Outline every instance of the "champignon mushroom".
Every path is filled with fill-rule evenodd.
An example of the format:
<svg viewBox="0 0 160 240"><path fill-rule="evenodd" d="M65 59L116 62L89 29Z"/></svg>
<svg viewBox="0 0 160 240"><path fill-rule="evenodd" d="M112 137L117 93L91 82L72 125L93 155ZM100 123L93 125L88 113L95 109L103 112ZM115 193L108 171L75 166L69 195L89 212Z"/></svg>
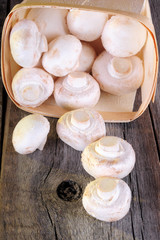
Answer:
<svg viewBox="0 0 160 240"><path fill-rule="evenodd" d="M35 114L30 114L19 121L15 128L13 132L12 141L15 151L21 154L27 154L32 153L37 149L41 150L42 151L44 147L47 140L47 136L49 132L50 128L50 124L46 117L41 116L43 115Z"/></svg>
<svg viewBox="0 0 160 240"><path fill-rule="evenodd" d="M79 151L83 151L86 146L92 142L106 135L105 123L102 117L99 113L95 111L90 109L84 108L85 109L80 109L69 112L65 114L58 120L56 130L57 128L57 133L61 140L73 148Z"/></svg>
<svg viewBox="0 0 160 240"><path fill-rule="evenodd" d="M92 11L77 10L73 9L74 10L70 10L67 16L67 21L68 27L71 33L81 40L87 41L88 42L93 41L99 38L102 32L106 21L107 21L108 15L107 13Z"/></svg>
<svg viewBox="0 0 160 240"><path fill-rule="evenodd" d="M32 20L36 23L40 32L45 35L48 41L49 42L56 38L57 37L67 34L68 34L68 29L66 21L68 10L64 9L46 8L32 8L29 12L27 16L27 19Z"/></svg>
<svg viewBox="0 0 160 240"><path fill-rule="evenodd" d="M84 192L82 200L83 205L88 214L97 219L103 221L108 222L112 222L117 221L123 218L128 212L130 208L131 200L131 191L128 185L122 180L114 178L108 177L102 177L104 178L99 178L94 181L90 182L87 186Z"/></svg>
<svg viewBox="0 0 160 240"><path fill-rule="evenodd" d="M113 16L105 25L104 29L102 33L102 43L105 49L112 55L118 57L127 57L135 55L141 50L144 45L146 40L146 36L147 32L145 28L141 23L134 19L130 17L124 16Z"/></svg>
<svg viewBox="0 0 160 240"><path fill-rule="evenodd" d="M127 94L134 91L140 87L142 83L143 79L143 66L142 61L139 57L135 56L124 58L115 57L104 51L97 57L93 65L92 70L93 77L97 80L99 84L101 89L106 92L110 93L114 95L120 95Z"/></svg>
<svg viewBox="0 0 160 240"><path fill-rule="evenodd" d="M15 25L12 29L10 35L10 43L11 53L16 63L22 67L29 68L36 66L39 61L42 54L44 52L48 51L48 46L46 37L39 32L38 28L34 22L33 21L24 19L15 24Z"/></svg>
<svg viewBox="0 0 160 240"><path fill-rule="evenodd" d="M49 96L53 93L54 87L54 82L52 77L48 73L41 69L37 68L30 68L32 69L27 68L23 68L17 72L13 79L12 84L12 89L14 96L15 100L22 106L27 107L36 107L40 105L46 100L47 100Z"/></svg>
<svg viewBox="0 0 160 240"><path fill-rule="evenodd" d="M84 72L88 72L88 73L90 72L94 61L96 57L96 52L93 47L89 44L84 42L82 42L82 49L81 54L79 60L79 64L75 71Z"/></svg>
<svg viewBox="0 0 160 240"><path fill-rule="evenodd" d="M66 36L61 36L52 41L49 45L49 51L43 55L42 60L42 64L45 70L57 77L62 77L68 74L76 69L78 64L80 55L82 50L82 45L80 41L74 36L70 35L64 35Z"/></svg>
<svg viewBox="0 0 160 240"><path fill-rule="evenodd" d="M71 110L86 107L94 107L97 103L100 97L100 90L99 85L95 79L89 74L84 72L73 72L71 73L65 77L57 79L55 83L54 97L57 104L58 105L64 108Z"/></svg>
<svg viewBox="0 0 160 240"><path fill-rule="evenodd" d="M83 151L81 160L84 168L89 174L96 178L105 176L109 176L113 177L122 178L126 177L132 170L135 164L135 153L131 145L126 141L118 137L106 136L95 142L87 146Z"/></svg>

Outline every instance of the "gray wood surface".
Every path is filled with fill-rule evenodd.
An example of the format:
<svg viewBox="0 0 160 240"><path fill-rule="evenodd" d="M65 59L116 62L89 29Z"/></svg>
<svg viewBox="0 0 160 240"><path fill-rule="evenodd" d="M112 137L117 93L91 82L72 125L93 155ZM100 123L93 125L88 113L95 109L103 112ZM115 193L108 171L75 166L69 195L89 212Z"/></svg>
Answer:
<svg viewBox="0 0 160 240"><path fill-rule="evenodd" d="M159 206L160 202L160 172L159 157L160 137L159 139L160 127L159 121L160 113L160 84L158 83L157 95L155 103L151 105L141 117L132 123L124 124L106 124L107 134L122 137L132 144L136 152L136 166L130 175L124 179L128 183L131 188L133 198L130 211L125 218L118 222L112 223L105 223L97 220L89 216L82 207L81 197L85 187L93 178L88 175L83 169L80 160L81 153L74 150L62 142L57 136L55 129L57 120L50 117L51 128L45 148L42 152L38 151L32 154L25 156L19 155L14 151L11 140L13 130L17 122L28 114L18 109L12 102L8 101L7 109L5 119L5 129L3 139L3 146L0 197L0 240L105 240L160 240L160 230ZM160 5L158 0L152 0L150 2L158 40L160 40L160 26L159 15ZM65 181L61 189L57 191L58 186ZM5 1L1 1L0 6L4 4L6 10ZM12 7L16 1L11 1ZM5 17L4 11L1 18ZM73 180L77 185L72 184Z"/></svg>

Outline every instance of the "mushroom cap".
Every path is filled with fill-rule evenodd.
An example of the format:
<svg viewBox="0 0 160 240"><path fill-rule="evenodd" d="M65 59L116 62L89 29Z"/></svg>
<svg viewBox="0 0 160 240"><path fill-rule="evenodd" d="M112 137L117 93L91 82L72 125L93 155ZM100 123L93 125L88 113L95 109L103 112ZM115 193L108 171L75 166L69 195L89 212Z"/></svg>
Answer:
<svg viewBox="0 0 160 240"><path fill-rule="evenodd" d="M97 219L103 221L108 222L112 222L117 221L123 218L128 212L130 208L131 200L131 191L128 185L122 180L114 178L108 177L102 177L104 178L99 178L94 181L90 182L87 186L84 192L82 200L83 205L88 214Z"/></svg>
<svg viewBox="0 0 160 240"><path fill-rule="evenodd" d="M12 84L12 89L14 96L15 100L22 106L27 107L35 107L40 106L43 102L47 100L49 96L53 93L54 87L54 82L52 77L48 73L43 70L39 68L30 68L32 69L27 68L23 68L17 72L13 79Z"/></svg>
<svg viewBox="0 0 160 240"><path fill-rule="evenodd" d="M112 55L118 57L127 57L135 55L139 52L144 45L146 41L146 38L147 32L145 28L141 23L134 19L126 16L114 16L106 23L102 33L102 43L105 49Z"/></svg>
<svg viewBox="0 0 160 240"><path fill-rule="evenodd" d="M64 35L66 36L61 36L52 41L49 45L49 51L43 55L42 60L42 64L45 70L57 77L62 77L73 71L76 69L82 49L82 45L80 41L74 36L70 35Z"/></svg>
<svg viewBox="0 0 160 240"><path fill-rule="evenodd" d="M56 130L57 128L57 133L61 140L73 148L79 151L83 151L86 146L92 142L97 140L102 137L106 135L106 130L104 121L101 115L97 112L91 109L83 108L84 109L80 109L68 112L65 114L58 120Z"/></svg>
<svg viewBox="0 0 160 240"><path fill-rule="evenodd" d="M41 116L43 115L35 114L30 114L19 121L15 128L13 132L12 139L12 141L15 151L21 154L26 154L33 153L36 149L43 150L45 144L47 139L47 136L50 130L50 124L46 117Z"/></svg>
<svg viewBox="0 0 160 240"><path fill-rule="evenodd" d="M74 9L75 10L70 10L67 16L67 21L68 27L71 33L81 40L88 41L88 42L93 41L99 38L103 30L105 23L106 22L108 18L108 14L107 13L92 11L90 11Z"/></svg>
<svg viewBox="0 0 160 240"><path fill-rule="evenodd" d="M143 66L142 61L139 57L135 56L124 58L115 57L104 51L97 57L93 65L92 70L93 77L97 80L99 84L101 89L106 92L116 95L120 95L127 94L134 91L140 87L142 83L144 74Z"/></svg>
<svg viewBox="0 0 160 240"><path fill-rule="evenodd" d="M123 178L127 176L132 170L134 168L135 162L135 153L131 145L126 141L118 137L106 136L95 142L87 146L83 151L81 160L84 168L87 172L95 178L106 176L109 176L119 178Z"/></svg>
<svg viewBox="0 0 160 240"><path fill-rule="evenodd" d="M27 19L33 20L36 23L39 30L43 35L45 35L48 41L49 42L53 40L55 38L63 35L68 34L68 29L66 21L68 10L64 9L43 8L42 8L34 8L30 10L27 16Z"/></svg>
<svg viewBox="0 0 160 240"><path fill-rule="evenodd" d="M94 61L96 57L96 52L93 47L89 44L84 42L82 42L82 49L81 54L79 60L79 64L77 68L76 67L76 71L83 72L90 72Z"/></svg>
<svg viewBox="0 0 160 240"><path fill-rule="evenodd" d="M15 25L12 29L10 35L10 43L11 53L16 63L22 67L29 68L36 66L39 61L42 54L44 52L48 51L48 46L46 37L39 32L38 28L34 22L30 20L24 19L15 24Z"/></svg>
<svg viewBox="0 0 160 240"><path fill-rule="evenodd" d="M73 72L71 73L65 77L57 79L55 83L54 97L57 104L58 105L64 108L71 110L86 107L94 107L97 103L100 97L100 90L99 85L95 79L89 74L84 72Z"/></svg>

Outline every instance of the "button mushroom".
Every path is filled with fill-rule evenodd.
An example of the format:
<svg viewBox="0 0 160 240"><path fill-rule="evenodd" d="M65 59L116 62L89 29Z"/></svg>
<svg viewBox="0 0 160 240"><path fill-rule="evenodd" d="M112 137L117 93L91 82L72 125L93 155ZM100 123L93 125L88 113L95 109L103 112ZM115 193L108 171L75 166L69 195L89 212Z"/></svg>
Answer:
<svg viewBox="0 0 160 240"><path fill-rule="evenodd" d="M106 135L105 123L101 115L97 112L93 110L83 108L85 109L80 109L69 112L65 114L58 120L56 130L57 128L57 133L61 140L73 148L79 151L83 151L86 146L92 142Z"/></svg>
<svg viewBox="0 0 160 240"><path fill-rule="evenodd" d="M121 95L129 93L134 91L140 87L142 83L143 79L143 66L142 61L139 57L135 56L124 58L115 57L104 51L97 57L93 65L92 70L93 77L97 80L99 84L101 89L106 92L110 93L114 95Z"/></svg>
<svg viewBox="0 0 160 240"><path fill-rule="evenodd" d="M55 85L54 95L56 103L60 106L70 110L85 107L94 107L97 103L100 97L100 89L98 84L94 78L89 74L84 72L72 72L67 76L56 80Z"/></svg>
<svg viewBox="0 0 160 240"><path fill-rule="evenodd" d="M49 132L50 128L49 120L41 115L37 114L31 114L19 121L15 128L13 132L12 141L15 151L21 154L27 154L32 153L37 149L41 150L42 151L44 147L47 140L47 136Z"/></svg>
<svg viewBox="0 0 160 240"><path fill-rule="evenodd" d="M54 82L52 77L48 73L41 69L37 68L30 68L32 69L27 68L23 68L17 72L13 79L12 84L12 89L14 96L15 100L22 106L27 107L36 107L40 105L46 100L47 100L49 96L53 93L54 87Z"/></svg>
<svg viewBox="0 0 160 240"><path fill-rule="evenodd" d="M83 42L82 43L82 50L79 60L79 64L77 68L76 67L76 71L85 72L90 72L94 61L96 57L96 52L92 46L87 43Z"/></svg>
<svg viewBox="0 0 160 240"><path fill-rule="evenodd" d="M135 164L135 153L131 145L126 141L117 137L107 136L103 138L93 143L92 143L85 148L82 154L82 159L81 157L82 164L85 170L91 175L96 178L104 176L109 176L113 177L122 178L126 177L132 170Z"/></svg>
<svg viewBox="0 0 160 240"><path fill-rule="evenodd" d="M49 45L49 51L43 55L42 60L42 64L45 70L57 77L62 77L68 74L76 69L78 64L80 55L82 50L82 45L80 41L74 36L70 35L64 35L66 36L61 36L52 41Z"/></svg>
<svg viewBox="0 0 160 240"><path fill-rule="evenodd" d="M81 40L87 41L88 42L93 41L99 38L102 32L106 21L107 21L108 15L107 13L91 11L87 11L75 9L74 10L70 10L67 16L67 21L68 27L71 33Z"/></svg>
<svg viewBox="0 0 160 240"><path fill-rule="evenodd" d="M27 16L27 19L33 20L37 25L40 32L45 35L48 41L49 42L53 40L55 38L63 35L68 34L68 29L66 21L66 17L68 12L68 10L64 9L46 8L34 8L30 10Z"/></svg>
<svg viewBox="0 0 160 240"><path fill-rule="evenodd" d="M39 32L38 28L34 22L33 21L24 19L25 20L22 20L17 23L16 24L11 31L10 38L10 43L11 53L16 63L22 67L30 68L36 66L38 63L43 52L49 51L48 50L48 46L46 37Z"/></svg>
<svg viewBox="0 0 160 240"><path fill-rule="evenodd" d="M82 202L84 207L88 214L97 219L103 221L108 222L112 222L117 221L123 218L128 212L130 208L131 198L131 191L128 185L122 180L121 180L114 178L107 177L103 177L89 183L86 188L83 195Z"/></svg>
<svg viewBox="0 0 160 240"><path fill-rule="evenodd" d="M102 33L102 43L105 49L112 55L118 57L128 57L134 55L135 55L141 50L145 43L146 39L147 32L145 28L141 23L134 19L126 16L120 16L116 15L118 16L113 16L105 25L104 29Z"/></svg>

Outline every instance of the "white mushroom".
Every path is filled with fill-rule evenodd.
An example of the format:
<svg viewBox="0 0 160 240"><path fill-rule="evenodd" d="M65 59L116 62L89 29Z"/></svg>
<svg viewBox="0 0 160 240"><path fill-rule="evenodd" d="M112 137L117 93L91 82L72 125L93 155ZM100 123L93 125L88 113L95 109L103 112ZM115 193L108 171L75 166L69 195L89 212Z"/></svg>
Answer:
<svg viewBox="0 0 160 240"><path fill-rule="evenodd" d="M99 55L95 61L93 65L92 70L93 77L97 80L99 84L101 89L106 92L116 95L120 95L127 94L134 91L140 87L142 83L143 79L143 66L142 61L139 57L135 56L124 58L114 57L105 51Z"/></svg>
<svg viewBox="0 0 160 240"><path fill-rule="evenodd" d="M55 87L54 94L55 100L57 104L58 105L62 107L70 110L75 109L86 107L94 107L97 103L100 97L100 90L99 86L97 82L90 74L83 72L73 72L66 76L67 77L59 78L55 83Z"/></svg>
<svg viewBox="0 0 160 240"><path fill-rule="evenodd" d="M36 66L39 61L42 54L42 53L47 51L48 50L48 46L46 37L39 32L38 28L34 22L33 21L24 19L24 20L19 21L13 28L10 35L10 43L11 53L16 63L21 66L24 67L28 68Z"/></svg>
<svg viewBox="0 0 160 240"><path fill-rule="evenodd" d="M15 100L22 106L27 107L36 107L40 105L46 100L47 100L49 96L53 93L54 87L54 82L52 77L48 73L41 69L37 68L30 68L32 69L27 68L23 68L17 72L13 79L12 84L12 89L14 96Z"/></svg>
<svg viewBox="0 0 160 240"><path fill-rule="evenodd" d="M85 72L90 72L94 61L96 57L96 52L92 46L87 43L83 42L82 43L82 50L79 60L79 64L77 68L76 67L76 71Z"/></svg>
<svg viewBox="0 0 160 240"><path fill-rule="evenodd" d="M48 41L49 42L53 40L55 38L62 35L68 34L68 29L66 21L68 10L64 9L45 8L34 8L30 10L27 16L27 19L34 20L37 25L40 32L45 35Z"/></svg>
<svg viewBox="0 0 160 240"><path fill-rule="evenodd" d="M70 10L70 11L67 16L67 21L68 27L71 33L76 36L81 40L88 41L88 42L93 41L99 38L103 30L105 23L106 22L108 18L108 14L107 13L91 11L77 10L73 9L75 10Z"/></svg>
<svg viewBox="0 0 160 240"><path fill-rule="evenodd" d="M114 178L107 177L103 177L89 183L86 188L83 195L82 202L85 209L91 216L98 219L99 220L107 222L112 222L117 221L123 218L128 212L130 208L131 200L131 191L128 185L122 180L121 180Z"/></svg>
<svg viewBox="0 0 160 240"><path fill-rule="evenodd" d="M47 140L47 136L50 130L50 124L46 117L41 116L43 115L35 114L31 114L19 121L15 128L13 132L12 141L15 151L21 154L27 154L32 153L37 149L41 150L42 151L44 147Z"/></svg>
<svg viewBox="0 0 160 240"><path fill-rule="evenodd" d="M144 26L136 20L132 18L124 16L113 16L105 25L104 29L102 33L102 41L103 45L106 50L107 51L114 56L119 57L128 57L136 54L141 50L144 45L146 40L146 36L147 32Z"/></svg>
<svg viewBox="0 0 160 240"><path fill-rule="evenodd" d="M74 36L70 35L64 35L66 36L61 36L52 41L49 45L49 51L43 55L42 60L42 64L45 70L57 77L62 77L75 70L77 67L82 49L82 45L80 41Z"/></svg>
<svg viewBox="0 0 160 240"><path fill-rule="evenodd" d="M95 142L87 146L83 151L81 160L84 168L89 174L96 178L105 176L109 176L113 177L122 178L126 177L132 170L134 168L135 162L135 153L131 145L126 141L118 137L106 136Z"/></svg>
<svg viewBox="0 0 160 240"><path fill-rule="evenodd" d="M105 123L101 115L97 112L93 110L83 108L85 109L80 109L69 112L65 114L58 120L56 130L57 128L57 133L61 140L73 148L79 151L83 151L86 146L92 142L97 140L102 137L106 135Z"/></svg>

